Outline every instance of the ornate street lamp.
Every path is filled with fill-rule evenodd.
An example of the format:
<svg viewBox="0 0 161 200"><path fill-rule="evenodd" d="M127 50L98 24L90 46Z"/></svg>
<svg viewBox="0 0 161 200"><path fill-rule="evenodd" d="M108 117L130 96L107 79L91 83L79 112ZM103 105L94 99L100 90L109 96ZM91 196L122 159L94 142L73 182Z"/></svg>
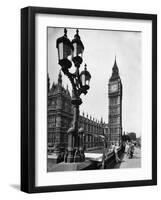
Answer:
<svg viewBox="0 0 161 200"><path fill-rule="evenodd" d="M70 41L67 37L67 31L68 30L64 29L64 36L61 37L57 39L56 46L58 50L58 52L59 64L60 64L62 68L70 68L72 65L71 60L70 62L71 58L70 58L72 55L73 47Z"/></svg>
<svg viewBox="0 0 161 200"><path fill-rule="evenodd" d="M86 64L84 70L80 73L79 74L79 69L81 64L83 61L82 55L83 57L84 46L80 38L78 28L72 42L67 38L67 31L68 30L64 29L64 36L57 39L56 46L58 50L58 56L59 60L58 62L62 68L63 73L68 77L71 83L72 87L72 98L71 102L73 106L73 118L72 127L67 131L68 135L68 145L67 158L63 159L69 162L80 162L84 161L84 153L82 147L82 136L83 132L81 128L78 132L79 114L79 107L82 103L82 101L80 97L81 93L86 94L89 89L89 84L91 77L90 73L87 70L87 66ZM73 61L75 68L75 72L73 73L69 72L69 68L70 69L72 65L72 61Z"/></svg>
<svg viewBox="0 0 161 200"><path fill-rule="evenodd" d="M83 56L84 46L80 38L78 29L77 28L76 33L73 40L72 39L72 44L74 48L72 56L72 59L75 65L75 66L79 67L83 60L82 58Z"/></svg>
<svg viewBox="0 0 161 200"><path fill-rule="evenodd" d="M85 63L85 68L84 69L81 73L80 76L82 87L82 93L83 91L84 95L89 88L89 85L91 77L90 73L87 71L87 66Z"/></svg>

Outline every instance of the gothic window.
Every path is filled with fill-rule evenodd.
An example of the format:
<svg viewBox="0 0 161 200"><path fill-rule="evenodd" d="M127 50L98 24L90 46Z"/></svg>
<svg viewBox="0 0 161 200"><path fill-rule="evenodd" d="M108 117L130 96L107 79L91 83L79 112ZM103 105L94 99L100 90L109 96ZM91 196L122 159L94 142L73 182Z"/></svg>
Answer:
<svg viewBox="0 0 161 200"><path fill-rule="evenodd" d="M111 134L115 133L114 132L114 128L111 128Z"/></svg>
<svg viewBox="0 0 161 200"><path fill-rule="evenodd" d="M110 114L115 115L116 115L120 113L120 108L118 107L114 108L110 108L110 112L109 110Z"/></svg>
<svg viewBox="0 0 161 200"><path fill-rule="evenodd" d="M51 121L49 122L52 122L53 126L56 126L56 117L55 116L49 120Z"/></svg>
<svg viewBox="0 0 161 200"><path fill-rule="evenodd" d="M52 106L55 107L56 107L56 101L54 99L52 102Z"/></svg>
<svg viewBox="0 0 161 200"><path fill-rule="evenodd" d="M68 103L66 102L64 102L64 108L63 108L67 113L69 109L68 108Z"/></svg>
<svg viewBox="0 0 161 200"><path fill-rule="evenodd" d="M110 119L110 123L115 123L119 124L120 122L120 117L119 116L117 117L111 117Z"/></svg>
<svg viewBox="0 0 161 200"><path fill-rule="evenodd" d="M92 134L93 132L93 124L92 126Z"/></svg>
<svg viewBox="0 0 161 200"><path fill-rule="evenodd" d="M84 122L84 129L86 132L86 124Z"/></svg>
<svg viewBox="0 0 161 200"><path fill-rule="evenodd" d="M113 97L109 99L109 105L115 105L120 104L120 98L118 97Z"/></svg>
<svg viewBox="0 0 161 200"><path fill-rule="evenodd" d="M86 132L88 132L88 124L86 124Z"/></svg>
<svg viewBox="0 0 161 200"><path fill-rule="evenodd" d="M90 123L90 132L92 132L92 125Z"/></svg>
<svg viewBox="0 0 161 200"><path fill-rule="evenodd" d="M118 96L117 103L120 104L120 98Z"/></svg>
<svg viewBox="0 0 161 200"><path fill-rule="evenodd" d="M117 123L118 125L120 121L120 117L118 115L117 119Z"/></svg>
<svg viewBox="0 0 161 200"><path fill-rule="evenodd" d="M88 135L86 135L85 138L86 144L88 141Z"/></svg>

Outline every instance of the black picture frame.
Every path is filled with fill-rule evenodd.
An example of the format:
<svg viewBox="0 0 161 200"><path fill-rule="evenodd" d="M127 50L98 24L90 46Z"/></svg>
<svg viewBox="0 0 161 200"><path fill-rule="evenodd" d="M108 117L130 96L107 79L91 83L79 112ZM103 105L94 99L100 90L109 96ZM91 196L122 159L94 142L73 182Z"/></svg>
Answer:
<svg viewBox="0 0 161 200"><path fill-rule="evenodd" d="M57 8L33 7L27 7L21 9L21 190L28 193L49 192L75 190L99 189L108 188L140 186L157 185L157 15L152 14L129 13L104 11L88 10L65 9ZM35 18L36 14L56 14L63 15L82 16L98 17L111 18L132 19L143 20L152 20L152 179L148 180L129 181L119 182L114 182L82 184L69 185L49 186L36 187L35 184L35 117L35 94L36 90L35 85Z"/></svg>

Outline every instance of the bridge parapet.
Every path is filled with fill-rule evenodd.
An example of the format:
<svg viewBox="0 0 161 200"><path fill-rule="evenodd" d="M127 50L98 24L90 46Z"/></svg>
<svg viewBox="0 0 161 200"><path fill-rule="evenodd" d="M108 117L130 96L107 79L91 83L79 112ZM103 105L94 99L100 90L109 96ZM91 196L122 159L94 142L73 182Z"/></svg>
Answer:
<svg viewBox="0 0 161 200"><path fill-rule="evenodd" d="M103 161L102 159L102 168L105 169L110 169L114 168L114 167L116 163L115 153L114 152L111 152L107 153L107 154L104 159ZM123 151L124 151L122 146L121 145L118 149L118 156L120 157L122 155Z"/></svg>
<svg viewBox="0 0 161 200"><path fill-rule="evenodd" d="M99 168L106 169L110 169L114 168L115 164L116 164L116 160L115 153L113 152L109 152L106 154L107 153L101 154L85 153L86 159L91 161L93 168L91 169L101 169ZM119 158L120 158L124 151L124 150L122 146L121 145L118 149L118 154Z"/></svg>

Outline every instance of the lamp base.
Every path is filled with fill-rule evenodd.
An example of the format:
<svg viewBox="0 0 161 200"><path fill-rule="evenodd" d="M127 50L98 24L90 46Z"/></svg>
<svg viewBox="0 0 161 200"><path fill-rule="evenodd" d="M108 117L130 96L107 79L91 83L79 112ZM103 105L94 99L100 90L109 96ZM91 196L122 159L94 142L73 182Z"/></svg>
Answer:
<svg viewBox="0 0 161 200"><path fill-rule="evenodd" d="M63 69L70 68L71 68L72 64L71 61L66 58L66 59L59 60L59 65L62 67L62 72L63 70Z"/></svg>

